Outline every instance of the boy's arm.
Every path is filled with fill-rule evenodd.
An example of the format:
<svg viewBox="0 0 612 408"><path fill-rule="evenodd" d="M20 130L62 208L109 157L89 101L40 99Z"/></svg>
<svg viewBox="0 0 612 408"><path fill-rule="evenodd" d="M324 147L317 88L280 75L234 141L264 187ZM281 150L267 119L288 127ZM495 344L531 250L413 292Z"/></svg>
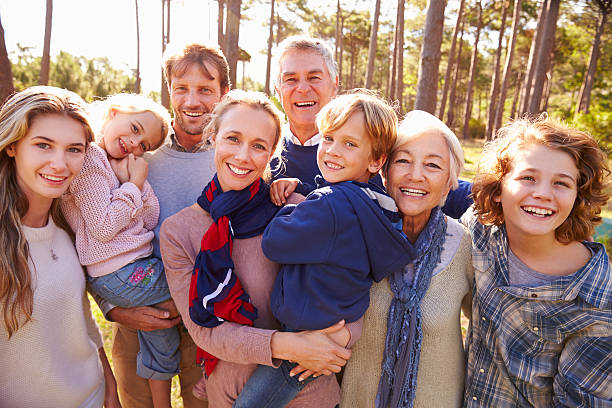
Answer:
<svg viewBox="0 0 612 408"><path fill-rule="evenodd" d="M608 333L597 333L597 336L573 336L567 339L559 358L559 362L553 385L553 403L555 407L612 407L612 337L609 324L600 331Z"/></svg>
<svg viewBox="0 0 612 408"><path fill-rule="evenodd" d="M267 226L263 235L262 248L265 255L272 261L283 264L296 264L319 263L324 262L328 257L328 253L333 246L333 240L336 234L335 221L327 196L315 194L298 205L288 205L281 209L277 215Z"/></svg>

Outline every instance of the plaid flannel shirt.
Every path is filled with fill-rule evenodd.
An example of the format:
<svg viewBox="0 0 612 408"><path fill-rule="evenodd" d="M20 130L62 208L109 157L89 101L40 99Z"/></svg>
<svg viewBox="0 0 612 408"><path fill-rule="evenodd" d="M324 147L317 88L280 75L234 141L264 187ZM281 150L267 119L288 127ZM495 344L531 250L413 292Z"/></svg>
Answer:
<svg viewBox="0 0 612 408"><path fill-rule="evenodd" d="M604 246L593 241L584 243L594 254L588 263L573 275L559 278L543 286L533 287L508 286L508 246L505 227L484 226L477 221L470 209L462 219L471 231L473 243L474 284L472 307L472 317L466 340L466 349L468 357L464 407L612 407L612 279L609 261Z"/></svg>

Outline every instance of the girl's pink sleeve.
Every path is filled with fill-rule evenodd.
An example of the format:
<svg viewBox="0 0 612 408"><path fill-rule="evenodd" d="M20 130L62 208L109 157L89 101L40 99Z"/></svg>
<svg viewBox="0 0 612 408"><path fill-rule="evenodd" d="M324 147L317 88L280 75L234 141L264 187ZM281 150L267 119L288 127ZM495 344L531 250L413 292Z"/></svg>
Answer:
<svg viewBox="0 0 612 408"><path fill-rule="evenodd" d="M101 242L107 242L111 240L122 230L129 225L133 218L139 216L143 208L143 203L141 191L137 186L129 182L123 184L118 188L113 188L117 182L116 178L109 165L107 169L102 158L98 157L98 153L88 149L82 170L72 182L69 191L77 208L81 213L86 227L90 234Z"/></svg>
<svg viewBox="0 0 612 408"><path fill-rule="evenodd" d="M143 219L144 224L144 228L150 231L154 229L159 221L159 217L160 211L159 202L154 192L152 187L148 181L145 181L142 192L142 198L143 206L141 215Z"/></svg>

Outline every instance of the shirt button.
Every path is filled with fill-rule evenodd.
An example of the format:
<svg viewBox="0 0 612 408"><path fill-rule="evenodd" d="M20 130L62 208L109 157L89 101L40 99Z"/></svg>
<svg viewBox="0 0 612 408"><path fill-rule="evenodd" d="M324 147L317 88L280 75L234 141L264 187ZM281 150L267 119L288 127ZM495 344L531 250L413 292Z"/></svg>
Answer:
<svg viewBox="0 0 612 408"><path fill-rule="evenodd" d="M474 396L471 398L475 401L477 401L477 397Z"/></svg>
<svg viewBox="0 0 612 408"><path fill-rule="evenodd" d="M539 296L535 293L532 293L531 296L532 298L536 298Z"/></svg>
<svg viewBox="0 0 612 408"><path fill-rule="evenodd" d="M486 321L486 318L484 317L482 317L482 321Z"/></svg>
<svg viewBox="0 0 612 408"><path fill-rule="evenodd" d="M533 327L534 332L535 331L538 331L540 329L537 327Z"/></svg>
<svg viewBox="0 0 612 408"><path fill-rule="evenodd" d="M485 370L481 368L479 371L480 373L484 373Z"/></svg>

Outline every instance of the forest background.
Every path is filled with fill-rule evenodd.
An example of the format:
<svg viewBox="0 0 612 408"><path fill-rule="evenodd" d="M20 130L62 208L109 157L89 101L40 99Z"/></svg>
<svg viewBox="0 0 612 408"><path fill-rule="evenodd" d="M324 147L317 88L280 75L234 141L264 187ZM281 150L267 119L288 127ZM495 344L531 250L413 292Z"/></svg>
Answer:
<svg viewBox="0 0 612 408"><path fill-rule="evenodd" d="M200 13L202 26L207 25L209 39L220 43L230 63L233 84L241 88L270 92L274 82L274 67L270 67L271 50L287 36L303 33L322 38L331 46L339 65L341 90L363 87L377 90L391 100L396 100L402 113L415 108L426 110L441 118L462 138L490 138L501 124L526 113L536 114L545 111L551 116L588 131L605 144L612 144L612 112L612 21L612 0L504 0L409 0L331 0L201 0L197 12L193 0L123 0L121 13L128 13L118 25L104 19L85 22L96 32L119 30L123 36L136 38L132 63L117 64L110 55L80 56L51 45L65 27L53 25L67 0L39 0L41 20L34 23L45 26L43 39L34 44L19 42L19 33L7 33L7 38L18 38L8 53L2 24L24 30L33 23L26 15L11 14L11 4L0 5L0 100L16 90L40 83L71 89L90 101L117 92L141 92L141 42L150 40L150 31L144 40L141 35L143 23L152 25L148 13L144 23L142 14L152 7L157 7L158 56L183 26L180 13ZM158 68L158 86L145 86L143 91L169 107L167 92ZM104 48L103 37L97 36L89 49ZM125 48L126 42L110 45ZM12 17L6 24L6 14ZM76 31L72 35L87 35Z"/></svg>

